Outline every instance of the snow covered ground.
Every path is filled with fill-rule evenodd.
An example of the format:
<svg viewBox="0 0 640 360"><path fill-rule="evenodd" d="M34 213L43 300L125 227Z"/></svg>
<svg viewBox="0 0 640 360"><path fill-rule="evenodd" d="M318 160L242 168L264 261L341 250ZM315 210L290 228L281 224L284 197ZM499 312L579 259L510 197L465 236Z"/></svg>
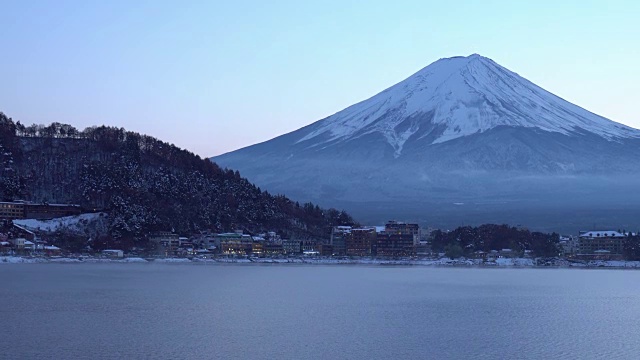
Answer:
<svg viewBox="0 0 640 360"><path fill-rule="evenodd" d="M98 219L99 217L105 215L102 213L87 213L74 216L69 216L47 220L27 219L19 219L13 220L14 224L24 227L30 230L53 232L61 228L65 228L80 229L85 225Z"/></svg>
<svg viewBox="0 0 640 360"><path fill-rule="evenodd" d="M222 264L226 263L241 264L306 264L329 265L366 265L399 266L433 266L482 267L542 267L546 266L564 268L604 268L627 269L640 269L640 261L576 261L572 262L562 259L556 259L544 265L536 265L535 259L515 258L500 258L495 261L485 262L479 259L467 259L463 258L455 259L444 258L436 259L386 259L364 258L351 259L345 258L341 259L331 258L308 258L304 257L296 258L214 258L204 259L196 258L192 259L182 258L158 258L150 261L139 257L129 257L122 259L96 258L90 257L51 257L47 258L41 257L0 256L0 264L51 263L155 263L189 264L193 263L208 264Z"/></svg>
<svg viewBox="0 0 640 360"><path fill-rule="evenodd" d="M574 262L569 264L569 266L574 267L579 267L592 268L596 267L619 268L640 268L640 261L630 261L608 260L610 261L596 260L598 261L578 262Z"/></svg>
<svg viewBox="0 0 640 360"><path fill-rule="evenodd" d="M534 260L532 259L516 258L499 258L494 262L499 266L534 266Z"/></svg>
<svg viewBox="0 0 640 360"><path fill-rule="evenodd" d="M36 258L26 258L11 256L0 256L0 264L7 264L28 263L35 263L44 262L45 260L46 259Z"/></svg>

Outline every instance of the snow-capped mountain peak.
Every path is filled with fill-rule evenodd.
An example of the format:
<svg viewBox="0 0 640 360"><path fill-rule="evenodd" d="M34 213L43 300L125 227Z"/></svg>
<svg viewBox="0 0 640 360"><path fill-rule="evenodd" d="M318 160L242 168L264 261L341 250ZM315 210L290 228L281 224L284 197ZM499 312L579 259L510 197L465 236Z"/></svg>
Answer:
<svg viewBox="0 0 640 360"><path fill-rule="evenodd" d="M559 98L487 58L475 54L470 56L440 59L401 82L366 100L310 125L268 141L221 155L213 159L220 165L236 169L263 188L273 193L287 194L300 201L313 201L335 207L344 207L369 222L384 221L389 214L408 216L445 228L462 223L489 222L550 226L553 222L575 228L589 226L595 222L636 224L640 200L637 189L640 165L640 131L606 119Z"/></svg>
<svg viewBox="0 0 640 360"><path fill-rule="evenodd" d="M325 146L338 142L348 141L372 133L381 133L395 150L396 157L400 155L405 144L409 139L418 140L426 137L431 144L440 143L476 133L481 133L499 126L527 127L568 135L589 132L610 140L618 138L640 137L640 131L612 121L587 111L556 96L487 58L474 54L467 57L443 58L429 65L403 81L366 100L349 107L312 125L312 130L296 141L312 147Z"/></svg>

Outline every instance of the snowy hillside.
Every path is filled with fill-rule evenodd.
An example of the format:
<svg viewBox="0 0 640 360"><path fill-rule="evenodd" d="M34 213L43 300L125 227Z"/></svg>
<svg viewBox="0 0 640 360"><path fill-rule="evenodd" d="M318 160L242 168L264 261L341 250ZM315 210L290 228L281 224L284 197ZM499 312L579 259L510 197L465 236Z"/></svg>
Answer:
<svg viewBox="0 0 640 360"><path fill-rule="evenodd" d="M27 228L27 229L36 231L53 232L60 229L66 228L74 230L82 230L89 224L97 221L101 217L105 217L106 213L87 213L74 216L70 216L46 220L28 219L19 219L13 220L14 224Z"/></svg>

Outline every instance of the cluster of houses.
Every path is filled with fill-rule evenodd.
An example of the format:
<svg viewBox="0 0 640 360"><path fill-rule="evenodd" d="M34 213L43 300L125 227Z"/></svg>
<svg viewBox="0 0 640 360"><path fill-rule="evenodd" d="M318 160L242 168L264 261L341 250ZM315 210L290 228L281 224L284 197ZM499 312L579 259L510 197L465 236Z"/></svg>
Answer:
<svg viewBox="0 0 640 360"><path fill-rule="evenodd" d="M265 256L299 254L303 253L316 255L319 242L312 240L284 240L274 232L255 235L244 234L242 230L232 232L212 234L205 233L190 238L182 237L170 232L158 232L150 235L150 241L155 244L161 255L168 256L182 256L199 255L204 256L212 254L235 255L246 255Z"/></svg>
<svg viewBox="0 0 640 360"><path fill-rule="evenodd" d="M0 234L0 254L5 255L42 255L51 256L60 255L62 249L39 239L35 233L23 227L14 224L13 234L15 235L10 237L6 234Z"/></svg>
<svg viewBox="0 0 640 360"><path fill-rule="evenodd" d="M331 238L327 239L283 239L273 232L256 235L245 234L240 230L233 232L214 234L205 234L191 238L182 237L169 232L163 232L152 234L149 239L158 246L160 254L167 256L205 255L209 254L266 256L283 255L353 256L373 256L400 257L424 254L428 253L428 244L418 224L413 224L395 221L390 221L385 226L356 228L349 226L337 226L332 228Z"/></svg>
<svg viewBox="0 0 640 360"><path fill-rule="evenodd" d="M0 220L10 220L34 218L35 219L50 219L67 216L78 215L82 213L82 209L79 205L73 204L54 204L17 200L18 201L0 202ZM0 234L0 254L5 255L44 255L51 256L60 255L61 249L38 238L35 233L23 227L14 224L12 230L13 236L10 237L6 234Z"/></svg>
<svg viewBox="0 0 640 360"><path fill-rule="evenodd" d="M333 226L330 239L314 240L284 239L272 232L256 235L245 234L240 230L233 232L214 234L206 234L190 238L182 237L172 233L157 233L151 236L151 240L157 244L161 254L168 256L212 255L247 256L307 255L369 257L369 256L390 257L426 256L431 254L429 238L430 229L424 232L417 224L394 221L390 221L383 226L358 227L346 226ZM628 237L635 234L608 230L610 231L581 231L578 236L562 236L560 239L561 257L588 260L614 260L623 258L624 244ZM488 252L478 252L475 256L490 261L498 258L525 257L533 256L530 250L525 250L523 255L510 249L502 249Z"/></svg>

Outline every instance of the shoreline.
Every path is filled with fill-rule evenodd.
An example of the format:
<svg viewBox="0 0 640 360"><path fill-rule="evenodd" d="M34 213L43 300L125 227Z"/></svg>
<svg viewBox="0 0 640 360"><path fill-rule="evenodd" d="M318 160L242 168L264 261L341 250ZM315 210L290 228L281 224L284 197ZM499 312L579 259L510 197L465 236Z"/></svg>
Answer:
<svg viewBox="0 0 640 360"><path fill-rule="evenodd" d="M0 256L0 264L80 264L84 263L99 264L189 264L213 265L218 264L301 265L354 265L377 266L404 266L437 267L478 268L546 268L607 269L640 269L640 261L604 260L595 260L587 261L559 259L551 259L541 264L537 259L521 258L500 258L495 261L487 262L480 259L469 259L463 258L452 260L448 258L432 259L425 258L421 259L386 259L370 258L348 259L318 258L228 258L154 258L128 257L120 259L89 257L36 257Z"/></svg>

